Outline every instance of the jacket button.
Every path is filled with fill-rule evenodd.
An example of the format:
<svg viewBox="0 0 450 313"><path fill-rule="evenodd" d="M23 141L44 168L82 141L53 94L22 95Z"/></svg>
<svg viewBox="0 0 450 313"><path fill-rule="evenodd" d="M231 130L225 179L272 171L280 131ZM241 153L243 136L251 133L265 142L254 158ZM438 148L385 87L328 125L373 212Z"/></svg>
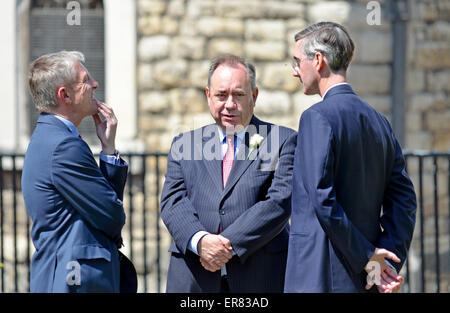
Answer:
<svg viewBox="0 0 450 313"><path fill-rule="evenodd" d="M225 211L224 210L220 210L220 214L223 215L225 215Z"/></svg>

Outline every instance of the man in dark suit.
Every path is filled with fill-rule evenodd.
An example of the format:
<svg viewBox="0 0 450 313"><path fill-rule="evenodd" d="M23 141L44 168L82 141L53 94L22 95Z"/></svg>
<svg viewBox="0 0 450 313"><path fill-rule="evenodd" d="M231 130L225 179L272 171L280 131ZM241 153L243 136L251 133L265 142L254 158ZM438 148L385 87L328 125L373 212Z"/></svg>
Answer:
<svg viewBox="0 0 450 313"><path fill-rule="evenodd" d="M29 76L30 89L37 109L41 113L26 153L22 176L22 189L26 206L33 223L31 235L36 251L32 258L30 286L30 292L120 292L120 264L118 248L122 245L121 231L125 221L125 215L122 203L123 191L126 179L128 166L120 157L115 147L115 139L117 120L111 107L94 99L94 92L98 85L83 65L84 57L79 51L63 51L42 56L32 63ZM84 118L91 115L93 117L102 149L99 168L90 149L79 135L77 127ZM99 113L104 117L104 121L100 120Z"/></svg>
<svg viewBox="0 0 450 313"><path fill-rule="evenodd" d="M405 170L405 164L401 149L387 119L356 95L346 80L346 71L353 55L354 45L346 30L339 24L328 22L322 22L310 26L296 34L293 65L295 77L299 77L306 95L321 94L322 100L309 108L301 116L294 164L291 229L286 273L285 292L358 292L368 290L383 292L397 292L404 278L397 274L406 258L413 232L415 222L416 200L413 186Z"/></svg>
<svg viewBox="0 0 450 313"><path fill-rule="evenodd" d="M167 282L167 292L283 292L288 236L288 221L291 209L291 181L296 134L293 130L261 121L253 115L258 90L255 84L255 70L253 65L236 56L228 55L216 59L211 63L206 91L207 101L215 123L177 136L173 141L169 155L165 182L161 198L161 216L174 240L170 248L171 256Z"/></svg>

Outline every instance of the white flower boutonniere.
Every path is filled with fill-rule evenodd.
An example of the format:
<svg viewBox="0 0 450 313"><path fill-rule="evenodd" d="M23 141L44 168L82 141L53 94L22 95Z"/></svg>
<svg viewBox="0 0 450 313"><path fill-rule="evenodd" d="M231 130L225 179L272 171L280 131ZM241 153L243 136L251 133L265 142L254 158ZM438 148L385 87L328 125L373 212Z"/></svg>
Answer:
<svg viewBox="0 0 450 313"><path fill-rule="evenodd" d="M258 134L254 134L250 139L249 152L247 156L247 160L248 159L250 155L253 151L255 149L260 145L264 138L264 137Z"/></svg>

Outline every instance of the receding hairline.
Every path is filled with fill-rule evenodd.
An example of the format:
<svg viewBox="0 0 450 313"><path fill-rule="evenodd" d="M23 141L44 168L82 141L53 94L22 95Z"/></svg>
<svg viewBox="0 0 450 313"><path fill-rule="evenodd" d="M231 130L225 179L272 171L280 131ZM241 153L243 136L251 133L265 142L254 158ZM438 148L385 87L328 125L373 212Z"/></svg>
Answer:
<svg viewBox="0 0 450 313"><path fill-rule="evenodd" d="M224 54L226 55L219 56L215 58L211 61L210 66L208 72L208 78L207 87L210 88L210 84L212 76L213 76L218 68L222 66L226 67L235 68L239 68L239 64L244 69L250 82L251 89L254 90L256 87L256 70L254 65L243 58L232 54Z"/></svg>
<svg viewBox="0 0 450 313"><path fill-rule="evenodd" d="M211 78L216 73L218 69L224 67L222 68L227 68L242 69L246 72L249 79L250 80L249 74L247 68L244 64L238 63L221 63L215 68L211 76Z"/></svg>
<svg viewBox="0 0 450 313"><path fill-rule="evenodd" d="M214 76L218 71L220 69L222 70L228 68L233 69L242 70L246 73L245 77L246 76L247 81L250 86L250 89L252 89L252 84L250 75L248 72L247 68L244 64L238 63L234 63L230 64L226 63L222 63L218 65L213 72L210 78L210 82L212 82ZM209 83L208 88L211 88L210 84Z"/></svg>

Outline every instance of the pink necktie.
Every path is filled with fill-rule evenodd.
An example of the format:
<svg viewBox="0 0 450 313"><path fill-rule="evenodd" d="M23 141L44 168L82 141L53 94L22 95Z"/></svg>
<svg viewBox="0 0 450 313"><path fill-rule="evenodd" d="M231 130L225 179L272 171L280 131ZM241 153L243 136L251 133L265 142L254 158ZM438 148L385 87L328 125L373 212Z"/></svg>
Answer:
<svg viewBox="0 0 450 313"><path fill-rule="evenodd" d="M227 150L223 159L223 169L222 167L223 173L223 187L224 189L227 182L229 176L234 162L234 155L235 151L234 146L234 135L229 135L226 137L227 145Z"/></svg>

